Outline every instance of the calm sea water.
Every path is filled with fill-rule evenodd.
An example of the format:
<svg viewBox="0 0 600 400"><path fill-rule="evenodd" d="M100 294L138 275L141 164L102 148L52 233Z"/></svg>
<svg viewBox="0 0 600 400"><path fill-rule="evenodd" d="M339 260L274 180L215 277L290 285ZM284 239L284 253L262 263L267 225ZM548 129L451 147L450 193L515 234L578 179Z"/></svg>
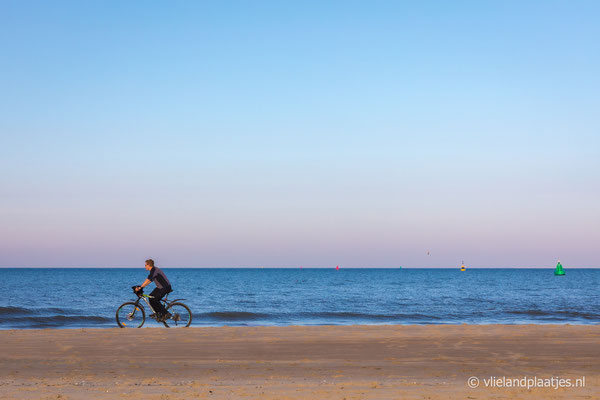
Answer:
<svg viewBox="0 0 600 400"><path fill-rule="evenodd" d="M470 269L463 273L456 269L295 269L172 269L164 268L174 288L171 298L185 298L194 313L193 326L250 325L389 324L444 324L471 323L475 324L506 323L512 324L543 323L600 324L600 269L568 269L565 277L555 277L552 269ZM130 287L143 281L148 274L144 269L0 269L3 285L3 302L0 306L0 329L27 328L116 327L115 311L121 303L135 298ZM159 326L153 321L147 321L147 326Z"/></svg>

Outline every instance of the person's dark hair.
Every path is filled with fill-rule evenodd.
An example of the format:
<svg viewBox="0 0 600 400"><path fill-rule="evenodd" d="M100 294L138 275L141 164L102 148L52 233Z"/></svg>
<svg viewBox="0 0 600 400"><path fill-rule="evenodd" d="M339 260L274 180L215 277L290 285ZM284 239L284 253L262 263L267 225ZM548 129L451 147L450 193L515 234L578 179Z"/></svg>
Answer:
<svg viewBox="0 0 600 400"><path fill-rule="evenodd" d="M150 266L153 267L154 267L154 260L150 259L147 259L145 262L145 264Z"/></svg>

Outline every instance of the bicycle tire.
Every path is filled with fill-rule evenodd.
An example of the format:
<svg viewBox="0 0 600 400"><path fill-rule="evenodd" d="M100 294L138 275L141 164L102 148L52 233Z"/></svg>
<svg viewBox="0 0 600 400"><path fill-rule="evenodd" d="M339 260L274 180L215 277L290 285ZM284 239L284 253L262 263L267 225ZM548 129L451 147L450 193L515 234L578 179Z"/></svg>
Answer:
<svg viewBox="0 0 600 400"><path fill-rule="evenodd" d="M173 312L173 316L168 320L163 323L168 326L167 324L170 323L172 327L189 327L192 321L192 313L189 307L182 303L177 302L175 303L171 303L167 308L167 312L172 312L169 310L175 310L175 307L181 307L186 310L187 314L187 322L185 315L182 319L181 312ZM180 319L176 320L175 319L178 314ZM179 325L178 322L183 322Z"/></svg>
<svg viewBox="0 0 600 400"><path fill-rule="evenodd" d="M145 311L142 305L138 304L135 302L127 302L119 306L116 312L116 322L120 328L140 328L144 325L145 321ZM134 322L132 325L131 322L135 318L136 312L141 312L141 323L136 327ZM126 313L122 315L126 318L124 318L119 316L120 311ZM131 306L134 308L127 308L127 306ZM130 313L132 318L130 320L129 318ZM127 320L127 322L124 321Z"/></svg>

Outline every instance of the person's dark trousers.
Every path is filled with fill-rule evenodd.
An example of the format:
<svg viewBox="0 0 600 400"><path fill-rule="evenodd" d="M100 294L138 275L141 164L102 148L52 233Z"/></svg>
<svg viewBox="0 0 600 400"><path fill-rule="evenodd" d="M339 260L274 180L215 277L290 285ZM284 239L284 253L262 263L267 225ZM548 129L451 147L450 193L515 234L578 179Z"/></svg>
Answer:
<svg viewBox="0 0 600 400"><path fill-rule="evenodd" d="M171 292L171 288L164 288L160 289L156 288L149 294L154 298L150 298L149 300L152 307L157 314L166 314L167 311L160 300L167 294Z"/></svg>

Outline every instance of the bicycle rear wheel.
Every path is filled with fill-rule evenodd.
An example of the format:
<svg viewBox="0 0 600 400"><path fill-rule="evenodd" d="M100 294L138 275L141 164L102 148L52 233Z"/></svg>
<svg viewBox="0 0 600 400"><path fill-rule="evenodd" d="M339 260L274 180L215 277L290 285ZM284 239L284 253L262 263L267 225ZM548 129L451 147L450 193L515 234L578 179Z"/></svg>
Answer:
<svg viewBox="0 0 600 400"><path fill-rule="evenodd" d="M119 327L124 328L141 328L145 321L145 312L142 306L133 302L126 302L120 306L117 310L116 315L116 320Z"/></svg>
<svg viewBox="0 0 600 400"><path fill-rule="evenodd" d="M165 320L165 325L168 325L170 327L189 327L192 321L192 313L188 306L182 303L173 303L167 307L167 311L172 314L170 318L166 321Z"/></svg>

